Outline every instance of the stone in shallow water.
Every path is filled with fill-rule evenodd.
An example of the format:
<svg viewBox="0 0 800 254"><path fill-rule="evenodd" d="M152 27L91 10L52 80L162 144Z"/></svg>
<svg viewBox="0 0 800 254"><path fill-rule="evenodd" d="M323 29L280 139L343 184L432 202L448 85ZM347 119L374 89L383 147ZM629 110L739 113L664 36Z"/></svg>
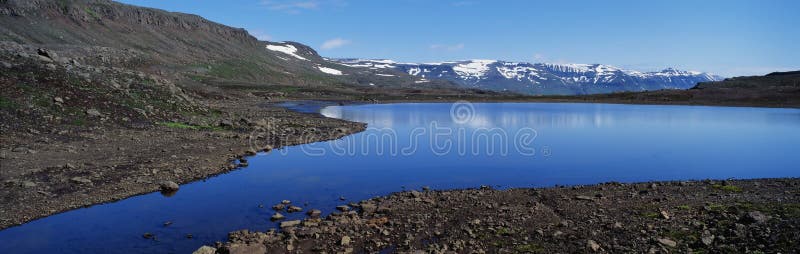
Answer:
<svg viewBox="0 0 800 254"><path fill-rule="evenodd" d="M170 181L165 181L160 183L160 187L162 191L176 191L179 189L179 185L177 183Z"/></svg>
<svg viewBox="0 0 800 254"><path fill-rule="evenodd" d="M283 228L289 227L293 227L301 224L301 221L299 220L294 220L290 221L285 221L280 223L280 227Z"/></svg>
<svg viewBox="0 0 800 254"><path fill-rule="evenodd" d="M209 246L202 246L193 252L192 254L212 254L216 253L217 249Z"/></svg>

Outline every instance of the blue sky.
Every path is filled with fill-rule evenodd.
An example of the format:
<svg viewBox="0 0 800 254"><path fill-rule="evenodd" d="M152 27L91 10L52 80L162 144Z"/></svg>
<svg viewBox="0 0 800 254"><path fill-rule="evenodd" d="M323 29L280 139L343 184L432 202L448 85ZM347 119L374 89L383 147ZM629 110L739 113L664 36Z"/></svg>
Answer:
<svg viewBox="0 0 800 254"><path fill-rule="evenodd" d="M122 0L126 3L200 15L216 22L246 29L259 38L274 41L295 41L312 46L325 57L383 58L407 62L425 62L470 59L497 59L514 61L568 63L600 63L644 71L658 70L668 67L711 72L725 76L759 75L778 70L800 69L800 0L763 0L641 1L635 0L591 1L535 1L531 0L507 1L457 0L453 1L405 0L386 1L330 0L236 0L222 1L200 0Z"/></svg>

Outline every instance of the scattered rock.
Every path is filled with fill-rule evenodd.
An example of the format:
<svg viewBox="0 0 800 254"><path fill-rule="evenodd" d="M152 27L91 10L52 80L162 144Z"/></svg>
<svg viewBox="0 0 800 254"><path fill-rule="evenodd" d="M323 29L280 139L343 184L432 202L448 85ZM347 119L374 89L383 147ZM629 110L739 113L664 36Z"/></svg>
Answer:
<svg viewBox="0 0 800 254"><path fill-rule="evenodd" d="M713 243L714 237L713 235L706 235L701 237L701 241L704 245L709 246Z"/></svg>
<svg viewBox="0 0 800 254"><path fill-rule="evenodd" d="M23 181L22 183L22 187L28 188L32 188L37 186L37 184L31 181Z"/></svg>
<svg viewBox="0 0 800 254"><path fill-rule="evenodd" d="M92 182L92 181L84 177L74 177L70 179L73 182L79 184L91 184Z"/></svg>
<svg viewBox="0 0 800 254"><path fill-rule="evenodd" d="M343 236L341 239L340 243L342 246L346 246L350 244L351 240L352 239L348 236Z"/></svg>
<svg viewBox="0 0 800 254"><path fill-rule="evenodd" d="M292 227L297 226L301 224L301 220L292 220L290 221L285 221L280 223L280 227L283 228Z"/></svg>
<svg viewBox="0 0 800 254"><path fill-rule="evenodd" d="M223 119L222 121L221 119L218 125L221 127L233 127L233 123L229 120L227 119Z"/></svg>
<svg viewBox="0 0 800 254"><path fill-rule="evenodd" d="M670 219L670 216L668 212L664 210L663 210L659 212L661 213L660 214L661 218L666 219Z"/></svg>
<svg viewBox="0 0 800 254"><path fill-rule="evenodd" d="M745 222L746 223L765 223L770 218L759 211L752 211L747 213L742 217L741 221Z"/></svg>
<svg viewBox="0 0 800 254"><path fill-rule="evenodd" d="M345 212L350 210L350 207L346 205L338 205L340 206L336 206L336 209L340 211Z"/></svg>
<svg viewBox="0 0 800 254"><path fill-rule="evenodd" d="M192 254L215 254L217 251L217 249L209 246L204 246L206 245L202 246L193 252Z"/></svg>
<svg viewBox="0 0 800 254"><path fill-rule="evenodd" d="M276 212L275 214L271 216L271 220L275 221L280 220L286 219L285 218L285 216L281 214Z"/></svg>
<svg viewBox="0 0 800 254"><path fill-rule="evenodd" d="M285 209L286 206L285 205L281 203L282 204L277 204L273 206L272 205L272 209L277 210L281 210Z"/></svg>
<svg viewBox="0 0 800 254"><path fill-rule="evenodd" d="M321 216L321 210L316 209L312 209L307 212L307 215L313 218L316 218Z"/></svg>
<svg viewBox="0 0 800 254"><path fill-rule="evenodd" d="M363 214L367 215L375 213L377 209L377 207L375 204L371 203L363 203L365 204L361 204L362 215Z"/></svg>
<svg viewBox="0 0 800 254"><path fill-rule="evenodd" d="M581 195L579 195L575 197L575 199L580 200L592 201L595 199L589 196Z"/></svg>
<svg viewBox="0 0 800 254"><path fill-rule="evenodd" d="M53 99L55 103L62 103L63 105L64 101L63 98L59 97L54 97Z"/></svg>
<svg viewBox="0 0 800 254"><path fill-rule="evenodd" d="M287 209L287 211L291 213L294 212L299 212L303 210L301 207L295 206L294 205L290 205Z"/></svg>
<svg viewBox="0 0 800 254"><path fill-rule="evenodd" d="M285 205L287 205L291 203L291 201L289 200L282 200L281 203Z"/></svg>
<svg viewBox="0 0 800 254"><path fill-rule="evenodd" d="M89 116L94 117L102 117L103 115L96 109L89 109L84 112Z"/></svg>
<svg viewBox="0 0 800 254"><path fill-rule="evenodd" d="M600 245L596 242L593 240L588 240L587 243L587 248L591 250L596 252L596 251L600 250Z"/></svg>
<svg viewBox="0 0 800 254"><path fill-rule="evenodd" d="M677 242L676 242L673 240L666 238L660 238L656 240L661 244L665 246L673 248L677 246Z"/></svg>

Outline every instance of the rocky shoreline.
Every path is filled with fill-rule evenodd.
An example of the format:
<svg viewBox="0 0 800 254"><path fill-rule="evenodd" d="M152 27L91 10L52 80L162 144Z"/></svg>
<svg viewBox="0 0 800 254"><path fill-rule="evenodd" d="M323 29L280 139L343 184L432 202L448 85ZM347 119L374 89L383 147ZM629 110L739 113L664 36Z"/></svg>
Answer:
<svg viewBox="0 0 800 254"><path fill-rule="evenodd" d="M195 253L408 253L564 253L587 252L666 253L680 252L721 253L790 253L800 249L800 178L777 179L680 181L625 184L612 182L586 186L498 190L485 186L475 189L432 191L427 189L402 192L339 206L338 211L324 217L314 210L309 211L307 219L288 221L277 216L280 229L263 232L238 231L230 233L228 242L199 248ZM278 214L287 207L277 206Z"/></svg>
<svg viewBox="0 0 800 254"><path fill-rule="evenodd" d="M299 113L271 104L266 104L257 98L250 99L245 98L234 101L215 101L211 107L221 112L219 117L211 119L175 121L179 124L148 125L137 128L121 128L109 126L101 126L79 131L56 125L51 132L4 134L0 148L0 162L3 168L0 195L0 229L24 223L35 219L78 208L122 199L164 189L161 185L166 182L187 183L248 166L245 157L261 151L294 145L336 139L361 131L366 128L364 124L329 118L316 114ZM194 126L213 126L206 128L191 128Z"/></svg>

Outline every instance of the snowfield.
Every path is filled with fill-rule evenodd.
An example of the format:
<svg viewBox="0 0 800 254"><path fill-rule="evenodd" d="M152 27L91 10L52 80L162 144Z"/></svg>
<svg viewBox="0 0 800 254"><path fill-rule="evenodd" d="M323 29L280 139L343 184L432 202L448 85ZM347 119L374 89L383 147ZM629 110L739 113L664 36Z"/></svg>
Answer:
<svg viewBox="0 0 800 254"><path fill-rule="evenodd" d="M335 75L343 75L343 74L340 70L336 70L336 69L319 66L317 68L321 71L328 74Z"/></svg>
<svg viewBox="0 0 800 254"><path fill-rule="evenodd" d="M265 47L269 50L275 51L287 54L301 60L309 60L305 58L297 54L296 55L297 49L295 46L288 44L284 45L268 45Z"/></svg>

